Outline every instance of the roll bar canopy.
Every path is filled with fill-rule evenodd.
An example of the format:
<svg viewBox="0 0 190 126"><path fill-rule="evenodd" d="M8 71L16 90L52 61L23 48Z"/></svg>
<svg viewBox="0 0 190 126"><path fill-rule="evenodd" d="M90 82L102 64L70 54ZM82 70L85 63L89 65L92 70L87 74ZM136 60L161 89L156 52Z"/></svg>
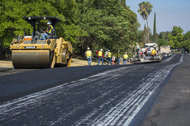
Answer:
<svg viewBox="0 0 190 126"><path fill-rule="evenodd" d="M33 26L33 32L34 30L33 34L34 32L33 36L35 36L36 27L34 26L36 26L36 22L40 22L42 20L47 20L51 21L53 28L57 23L57 22L61 21L59 18L55 17L23 17L23 20L27 21L29 23Z"/></svg>

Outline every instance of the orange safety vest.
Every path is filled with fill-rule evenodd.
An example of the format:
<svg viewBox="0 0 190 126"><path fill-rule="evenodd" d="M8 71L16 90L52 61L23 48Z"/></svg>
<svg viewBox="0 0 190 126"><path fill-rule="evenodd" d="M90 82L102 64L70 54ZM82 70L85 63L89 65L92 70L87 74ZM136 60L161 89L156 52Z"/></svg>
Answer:
<svg viewBox="0 0 190 126"><path fill-rule="evenodd" d="M111 58L111 52L108 52L108 57Z"/></svg>
<svg viewBox="0 0 190 126"><path fill-rule="evenodd" d="M102 57L102 51L99 51L98 54L99 57Z"/></svg>
<svg viewBox="0 0 190 126"><path fill-rule="evenodd" d="M124 59L127 59L128 57L128 55L126 54L124 54Z"/></svg>
<svg viewBox="0 0 190 126"><path fill-rule="evenodd" d="M87 52L86 50L86 55L87 57L91 57L92 55L91 51L89 49Z"/></svg>

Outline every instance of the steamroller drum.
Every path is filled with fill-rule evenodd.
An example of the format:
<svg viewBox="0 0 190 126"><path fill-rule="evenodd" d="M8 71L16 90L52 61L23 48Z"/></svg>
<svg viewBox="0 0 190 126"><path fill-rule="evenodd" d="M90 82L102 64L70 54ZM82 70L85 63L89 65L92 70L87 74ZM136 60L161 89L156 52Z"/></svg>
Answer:
<svg viewBox="0 0 190 126"><path fill-rule="evenodd" d="M50 50L12 50L12 60L14 68L48 68L52 66L52 62L54 55L54 53L49 51Z"/></svg>

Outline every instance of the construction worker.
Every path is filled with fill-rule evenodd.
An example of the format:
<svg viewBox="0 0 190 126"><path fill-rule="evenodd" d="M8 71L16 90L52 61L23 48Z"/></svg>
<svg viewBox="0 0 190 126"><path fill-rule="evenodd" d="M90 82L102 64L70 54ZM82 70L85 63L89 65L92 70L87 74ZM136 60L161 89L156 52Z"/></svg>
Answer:
<svg viewBox="0 0 190 126"><path fill-rule="evenodd" d="M98 51L97 50L96 55L98 55L98 64L96 65L99 65L101 59L102 63L103 66L103 57L104 59L103 53L103 49L100 49L100 51Z"/></svg>
<svg viewBox="0 0 190 126"><path fill-rule="evenodd" d="M109 61L112 66L112 64L111 53L109 49L106 56L107 58L107 65L109 65Z"/></svg>
<svg viewBox="0 0 190 126"><path fill-rule="evenodd" d="M92 52L88 46L86 53L85 51L85 55L86 55L88 62L88 66L90 66L92 61Z"/></svg>
<svg viewBox="0 0 190 126"><path fill-rule="evenodd" d="M154 48L151 53L151 54L154 60L154 56L156 55L156 50Z"/></svg>
<svg viewBox="0 0 190 126"><path fill-rule="evenodd" d="M115 59L115 55L113 55L112 60L112 65L114 65Z"/></svg>
<svg viewBox="0 0 190 126"><path fill-rule="evenodd" d="M46 40L46 38L49 38L52 30L53 28L52 24L51 26L51 21L48 21L47 23L48 27L46 31L47 32L42 33L41 36L40 40Z"/></svg>
<svg viewBox="0 0 190 126"><path fill-rule="evenodd" d="M128 55L126 51L124 55L123 54L124 62L123 60L123 65L126 64L127 64Z"/></svg>
<svg viewBox="0 0 190 126"><path fill-rule="evenodd" d="M120 51L118 50L117 54L118 66L120 63Z"/></svg>

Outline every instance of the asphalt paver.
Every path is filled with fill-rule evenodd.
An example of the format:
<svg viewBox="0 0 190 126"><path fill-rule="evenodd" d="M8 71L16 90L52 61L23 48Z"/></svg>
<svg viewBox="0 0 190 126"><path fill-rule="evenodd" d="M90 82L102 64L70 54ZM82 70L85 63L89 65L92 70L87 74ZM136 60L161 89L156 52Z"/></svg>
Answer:
<svg viewBox="0 0 190 126"><path fill-rule="evenodd" d="M154 103L152 108L150 110L145 118L143 124L142 122L142 126L190 126L190 55L185 53L184 58L184 62L179 65L175 68L171 74L169 79L163 87L157 98Z"/></svg>

